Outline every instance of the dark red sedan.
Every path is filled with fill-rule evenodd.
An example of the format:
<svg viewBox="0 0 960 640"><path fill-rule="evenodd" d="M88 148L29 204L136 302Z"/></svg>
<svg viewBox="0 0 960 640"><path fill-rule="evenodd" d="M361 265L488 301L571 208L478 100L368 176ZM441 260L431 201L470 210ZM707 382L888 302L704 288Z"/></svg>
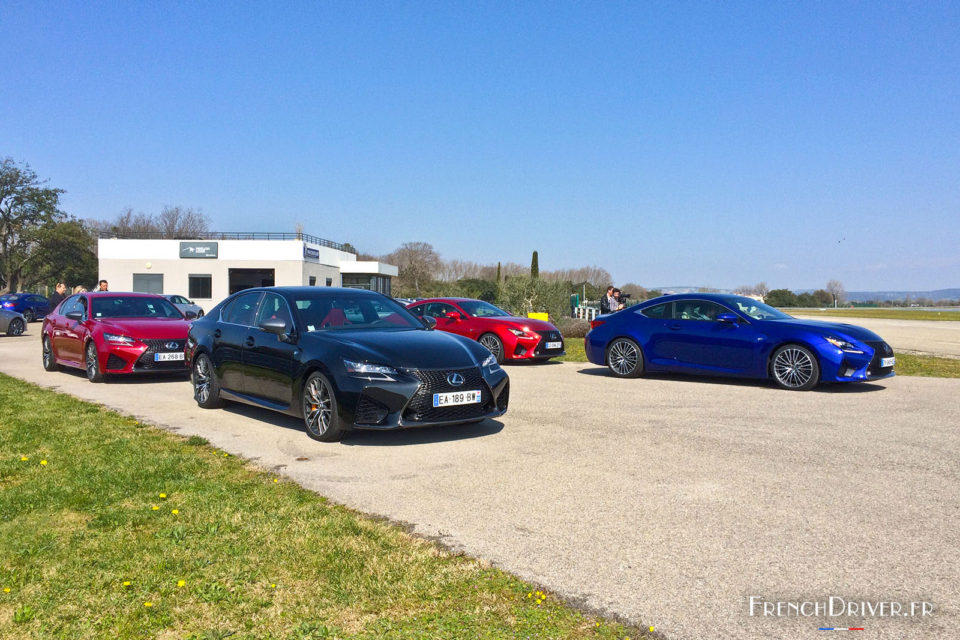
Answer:
<svg viewBox="0 0 960 640"><path fill-rule="evenodd" d="M91 292L73 295L65 300L45 318L42 329L42 346L43 366L48 372L57 370L62 366L84 369L89 380L101 382L105 375L161 372L188 373L185 361L185 345L190 323L181 311L160 295L137 293Z"/></svg>
<svg viewBox="0 0 960 640"><path fill-rule="evenodd" d="M465 298L438 298L418 301L406 307L419 317L433 317L436 321L436 329L458 334L478 341L489 349L500 363L506 360L543 360L564 355L564 342L560 331L551 323L540 320L512 316L505 311L485 301Z"/></svg>

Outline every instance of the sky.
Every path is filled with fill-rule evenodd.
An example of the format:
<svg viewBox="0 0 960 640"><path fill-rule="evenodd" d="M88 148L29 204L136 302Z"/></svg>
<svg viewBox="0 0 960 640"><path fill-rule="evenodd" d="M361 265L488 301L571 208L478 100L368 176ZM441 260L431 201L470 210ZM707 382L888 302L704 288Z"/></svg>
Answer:
<svg viewBox="0 0 960 640"><path fill-rule="evenodd" d="M0 6L0 155L27 164L51 185L64 189L63 210L78 218L112 219L127 207L152 214L170 205L199 209L219 231L305 231L379 256L409 241L428 241L445 259L527 263L536 249L541 270L599 264L620 284L731 288L764 280L771 288L816 289L837 278L850 290L927 290L960 285L960 2L277 2L55 2L6 0Z"/></svg>

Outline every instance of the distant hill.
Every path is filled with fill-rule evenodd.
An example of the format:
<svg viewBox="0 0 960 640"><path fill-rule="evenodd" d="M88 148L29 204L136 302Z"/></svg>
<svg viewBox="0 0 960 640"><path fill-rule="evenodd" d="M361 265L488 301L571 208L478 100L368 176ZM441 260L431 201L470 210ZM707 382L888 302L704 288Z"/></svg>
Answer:
<svg viewBox="0 0 960 640"><path fill-rule="evenodd" d="M846 295L848 300L852 302L878 301L894 301L907 299L928 298L934 301L945 300L960 300L960 288L950 288L930 291L848 291ZM660 291L675 293L691 293L696 292L702 287L690 286L674 286L670 287L657 287ZM815 289L794 290L794 293L812 293ZM720 293L732 293L731 289L715 289Z"/></svg>

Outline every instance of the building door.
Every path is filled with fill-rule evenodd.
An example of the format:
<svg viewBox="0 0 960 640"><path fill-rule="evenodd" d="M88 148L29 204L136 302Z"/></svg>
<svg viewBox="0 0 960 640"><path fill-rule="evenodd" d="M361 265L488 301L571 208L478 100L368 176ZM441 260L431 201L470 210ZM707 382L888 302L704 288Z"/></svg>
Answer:
<svg viewBox="0 0 960 640"><path fill-rule="evenodd" d="M274 286L275 282L275 269L236 269L232 268L228 270L228 279L229 293L232 294L249 288L260 287Z"/></svg>

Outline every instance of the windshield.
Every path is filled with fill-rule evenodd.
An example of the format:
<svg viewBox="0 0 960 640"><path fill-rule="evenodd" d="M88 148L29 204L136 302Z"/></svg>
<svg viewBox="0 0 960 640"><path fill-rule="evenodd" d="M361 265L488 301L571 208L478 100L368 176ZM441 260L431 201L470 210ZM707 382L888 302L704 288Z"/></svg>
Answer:
<svg viewBox="0 0 960 640"><path fill-rule="evenodd" d="M487 302L478 300L469 300L467 301L458 301L461 308L469 315L475 317L510 317L509 313Z"/></svg>
<svg viewBox="0 0 960 640"><path fill-rule="evenodd" d="M738 297L731 300L732 304L742 313L753 319L759 320L780 319L789 319L793 317L761 302L745 297Z"/></svg>
<svg viewBox="0 0 960 640"><path fill-rule="evenodd" d="M294 297L294 302L303 327L308 331L386 329L424 329L424 325L403 306L390 299L381 296L344 294L338 295L308 295Z"/></svg>
<svg viewBox="0 0 960 640"><path fill-rule="evenodd" d="M133 296L98 296L91 299L92 318L162 318L183 319L183 315L168 301L161 297Z"/></svg>
<svg viewBox="0 0 960 640"><path fill-rule="evenodd" d="M17 294L5 294L1 296L0 295L0 300L18 300L21 296Z"/></svg>

